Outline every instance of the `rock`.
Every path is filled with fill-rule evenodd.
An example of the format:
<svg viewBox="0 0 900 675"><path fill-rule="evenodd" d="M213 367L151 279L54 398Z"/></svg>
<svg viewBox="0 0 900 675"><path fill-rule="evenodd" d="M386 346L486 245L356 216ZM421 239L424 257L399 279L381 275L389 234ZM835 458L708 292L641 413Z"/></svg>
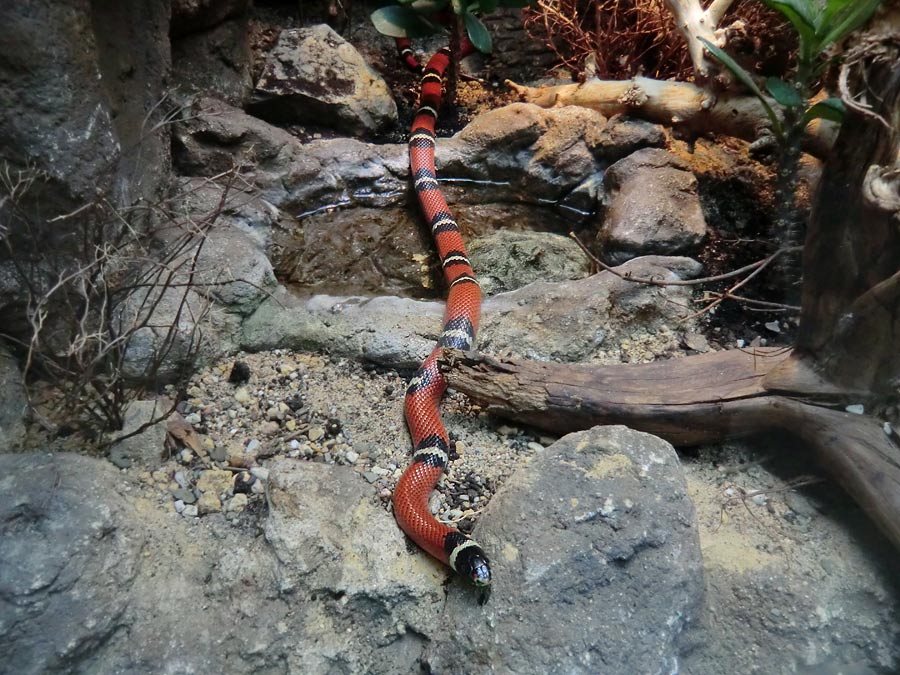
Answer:
<svg viewBox="0 0 900 675"><path fill-rule="evenodd" d="M667 151L651 148L638 151L612 165L606 172L604 181L606 207L598 239L610 260L619 263L638 255L649 254L673 255L693 252L707 237L707 228L697 189L697 181L685 162Z"/></svg>
<svg viewBox="0 0 900 675"><path fill-rule="evenodd" d="M481 114L453 138L437 146L436 157L437 173L443 178L459 176L504 184L506 189L520 192L531 201L560 199L586 176L598 171L599 164L585 138L588 128L605 125L606 120L598 112L573 106L553 109L542 109L530 104L516 103Z"/></svg>
<svg viewBox="0 0 900 675"><path fill-rule="evenodd" d="M210 469L202 471L196 482L197 489L204 493L208 493L217 496L227 493L231 490L234 475L231 471Z"/></svg>
<svg viewBox="0 0 900 675"><path fill-rule="evenodd" d="M641 362L678 348L679 338L670 326L689 314L690 287L678 286L661 287L638 284L604 272L587 278L565 282L535 282L513 292L496 295L485 300L478 345L496 352L512 351L532 358L574 361L594 359L621 359ZM263 302L259 309L244 322L241 347L249 351L277 348L317 350L327 348L331 354L360 357L395 367L416 367L434 346L434 337L443 317L444 304L391 297L348 297L316 296L306 299L297 298L284 291ZM689 278L700 273L702 265L688 258L649 256L629 261L618 270L622 273L665 279Z"/></svg>
<svg viewBox="0 0 900 675"><path fill-rule="evenodd" d="M141 520L116 486L121 485L121 474L107 463L75 454L3 454L4 475L0 480L0 606L0 638L4 646L3 671L13 673L73 672L80 669L86 655L93 654L121 629L130 600L126 591L138 573L145 536Z"/></svg>
<svg viewBox="0 0 900 675"><path fill-rule="evenodd" d="M468 247L469 256L483 290L487 296L516 289L534 281L545 281L550 282L577 279L587 276L590 270L590 261L572 239L550 233L499 231L472 240Z"/></svg>
<svg viewBox="0 0 900 675"><path fill-rule="evenodd" d="M282 123L304 123L323 124L351 134L379 133L393 126L397 120L397 108L387 84L368 64L355 48L326 24L303 28L282 30L277 43L268 55L262 74L255 88L251 111L261 118Z"/></svg>
<svg viewBox="0 0 900 675"><path fill-rule="evenodd" d="M121 324L130 335L128 341L121 369L124 377L132 382L165 382L173 380L194 365L199 353L203 353L209 358L229 348L227 340L202 332L201 325L209 314L209 305L197 292L181 284L183 280L176 277L170 286L154 286L136 291L117 307Z"/></svg>
<svg viewBox="0 0 900 675"><path fill-rule="evenodd" d="M200 515L205 515L218 512L222 510L222 503L218 496L211 492L204 492L199 498L196 503L197 510Z"/></svg>
<svg viewBox="0 0 900 675"><path fill-rule="evenodd" d="M227 311L242 315L250 314L277 284L272 267L266 252L270 237L270 228L280 226L283 218L281 213L263 200L245 191L198 179L179 179L175 185L176 195L172 200L172 206L178 214L178 225L166 229L157 238L171 243L186 231L196 229L196 223L212 220L215 224L184 253L189 256L197 247L196 271L192 280L195 289L212 297Z"/></svg>
<svg viewBox="0 0 900 675"><path fill-rule="evenodd" d="M409 177L407 146L400 144L372 144L346 138L324 139L304 143L286 132L213 98L201 98L184 111L184 117L175 127L174 158L182 173L197 176L213 176L230 170L236 163L246 169L241 176L258 188L263 199L278 209L306 216L329 206L383 206L406 203ZM611 160L620 158L641 144L659 145L658 128L637 122L605 119L597 113L573 107L548 110L521 102L482 114L453 138L437 140L436 165L449 197L453 179L475 179L484 183L467 183L460 200L469 203L509 202L511 192L517 199L540 204L562 200L588 177L598 174ZM625 140L619 132L604 136L602 129L637 129Z"/></svg>
<svg viewBox="0 0 900 675"><path fill-rule="evenodd" d="M269 515L265 524L265 535L282 565L279 571L281 593L304 599L313 594L318 600L295 640L316 648L296 650L296 673L332 673L335 660L345 664L346 672L401 673L415 672L426 637L439 631L445 569L424 555L409 555L404 538L391 515L372 502L371 487L350 468L282 459L271 466L268 491Z"/></svg>
<svg viewBox="0 0 900 675"><path fill-rule="evenodd" d="M248 506L248 499L247 495L243 493L240 493L233 496L228 502L226 506L226 512L241 512Z"/></svg>
<svg viewBox="0 0 900 675"><path fill-rule="evenodd" d="M702 562L694 513L677 455L669 444L653 436L621 427L602 427L567 435L516 472L495 496L476 527L474 536L492 556L493 592L484 608L473 602L474 588L458 580L452 584L441 631L427 648L425 660L431 671L445 673L489 673L497 663L514 673L668 673L677 671L679 637L686 626L695 620L703 592Z"/></svg>
<svg viewBox="0 0 900 675"><path fill-rule="evenodd" d="M159 420L140 433L115 443L110 447L109 458L119 468L128 468L133 462L142 467L153 468L161 461L165 446L167 430L165 420ZM140 427L162 416L168 408L160 400L131 401L124 413L124 424L119 436L131 433Z"/></svg>
<svg viewBox="0 0 900 675"><path fill-rule="evenodd" d="M174 37L216 26L228 18L240 15L246 11L250 5L250 0L172 0L171 15L171 30Z"/></svg>
<svg viewBox="0 0 900 675"><path fill-rule="evenodd" d="M0 39L5 56L0 66L0 104L5 112L0 121L0 147L11 171L27 167L43 172L29 192L38 199L37 205L19 203L19 215L35 206L41 223L96 199L99 193L118 206L129 206L142 197L153 200L161 195L169 174L169 143L167 125L161 125L161 133L146 133L166 115L165 106L158 105L164 94L168 72L168 2L131 0L98 6L84 0L63 3L1 3L0 8ZM45 230L55 245L76 229L77 216Z"/></svg>
<svg viewBox="0 0 900 675"><path fill-rule="evenodd" d="M237 19L226 21L210 30L191 34L172 41L173 82L182 94L211 95L240 108L249 102L254 87L250 70L251 54L248 36L248 24L246 16Z"/></svg>
<svg viewBox="0 0 900 675"><path fill-rule="evenodd" d="M0 346L0 447L7 449L16 448L24 438L25 430L24 418L28 408L28 404L23 376L16 361L4 347Z"/></svg>

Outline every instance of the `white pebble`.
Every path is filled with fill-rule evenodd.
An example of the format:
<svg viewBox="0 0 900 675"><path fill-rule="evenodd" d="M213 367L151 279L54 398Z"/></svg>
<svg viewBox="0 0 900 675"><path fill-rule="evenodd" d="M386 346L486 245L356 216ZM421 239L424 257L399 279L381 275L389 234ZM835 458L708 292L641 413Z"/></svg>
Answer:
<svg viewBox="0 0 900 675"><path fill-rule="evenodd" d="M185 510L186 504L181 500L176 500L174 503L174 507L176 512L180 514L181 513Z"/></svg>
<svg viewBox="0 0 900 675"><path fill-rule="evenodd" d="M189 449L183 449L179 455L179 459L182 463L187 464L191 462L193 458L193 455Z"/></svg>
<svg viewBox="0 0 900 675"><path fill-rule="evenodd" d="M863 415L865 411L864 405L860 404L853 404L845 407L846 412L859 415Z"/></svg>
<svg viewBox="0 0 900 675"><path fill-rule="evenodd" d="M884 422L883 427L884 433L889 436L891 436L893 432L892 425L888 422Z"/></svg>
<svg viewBox="0 0 900 675"><path fill-rule="evenodd" d="M182 511L182 515L186 517L197 517L199 512L196 504L188 504L190 505L185 505Z"/></svg>
<svg viewBox="0 0 900 675"><path fill-rule="evenodd" d="M196 425L200 424L202 420L200 413L194 412L185 416L185 421L192 425Z"/></svg>
<svg viewBox="0 0 900 675"><path fill-rule="evenodd" d="M251 485L251 492L254 494L264 494L266 489L264 481L258 480Z"/></svg>
<svg viewBox="0 0 900 675"><path fill-rule="evenodd" d="M764 505L767 500L767 496L764 494L757 494L752 497L752 501L757 505Z"/></svg>
<svg viewBox="0 0 900 675"><path fill-rule="evenodd" d="M251 475L255 477L261 481L267 481L269 477L269 469L262 467L253 467L250 471Z"/></svg>
<svg viewBox="0 0 900 675"><path fill-rule="evenodd" d="M258 451L261 445L260 441L257 439L251 439L247 444L245 448L245 452L249 454L254 453Z"/></svg>
<svg viewBox="0 0 900 675"><path fill-rule="evenodd" d="M359 457L358 453L352 450L348 450L345 454L346 459L350 464L354 464L358 461Z"/></svg>

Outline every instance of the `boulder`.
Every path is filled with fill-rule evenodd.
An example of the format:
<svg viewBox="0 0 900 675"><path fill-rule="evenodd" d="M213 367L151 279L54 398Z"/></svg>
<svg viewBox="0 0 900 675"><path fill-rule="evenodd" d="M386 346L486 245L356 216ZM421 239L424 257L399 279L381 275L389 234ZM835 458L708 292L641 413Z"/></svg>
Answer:
<svg viewBox="0 0 900 675"><path fill-rule="evenodd" d="M676 156L661 149L644 148L611 165L605 174L604 182L606 207L598 237L598 244L610 260L617 263L639 255L655 254L670 255L691 253L697 249L707 236L707 228L699 197L697 180L685 162Z"/></svg>
<svg viewBox="0 0 900 675"><path fill-rule="evenodd" d="M473 675L500 671L525 675L552 672L588 674L677 673L681 632L697 617L704 586L697 525L680 464L674 449L662 439L617 425L570 434L543 451L509 478L489 505L472 534L492 556L492 594L483 607L473 602L474 588L458 579L453 582L440 631L429 646L424 659L432 672Z"/></svg>
<svg viewBox="0 0 900 675"><path fill-rule="evenodd" d="M328 126L350 134L377 134L390 128L397 122L397 107L389 89L382 77L373 70L355 48L327 25L283 30L268 57L256 87L250 109L256 116L281 123L305 123Z"/></svg>
<svg viewBox="0 0 900 675"><path fill-rule="evenodd" d="M4 347L0 345L0 447L8 449L17 447L23 439L25 432L24 420L28 407L28 401L26 393L24 379L16 360Z"/></svg>
<svg viewBox="0 0 900 675"><path fill-rule="evenodd" d="M225 21L209 30L189 34L172 40L172 79L180 93L214 96L232 105L243 107L249 100L254 86L250 70L251 56L247 17L241 17Z"/></svg>
<svg viewBox="0 0 900 675"><path fill-rule="evenodd" d="M107 463L77 455L25 454L4 456L5 476L0 482L0 616L0 639L5 647L3 668L11 673L77 672L85 661L95 660L97 651L128 623L124 616L129 605L127 589L134 580L141 563L141 549L147 537L133 509L123 501L116 488L118 471Z"/></svg>
<svg viewBox="0 0 900 675"><path fill-rule="evenodd" d="M206 29L215 27L227 19L243 14L251 6L251 0L171 0L171 32L173 36L177 36Z"/></svg>

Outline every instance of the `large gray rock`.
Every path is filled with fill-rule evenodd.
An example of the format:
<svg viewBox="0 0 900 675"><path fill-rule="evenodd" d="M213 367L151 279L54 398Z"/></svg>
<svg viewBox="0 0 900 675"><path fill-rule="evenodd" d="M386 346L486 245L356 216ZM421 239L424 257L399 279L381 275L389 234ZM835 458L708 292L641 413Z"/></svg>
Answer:
<svg viewBox="0 0 900 675"><path fill-rule="evenodd" d="M342 672L400 673L415 672L426 636L438 632L444 593L442 583L446 570L427 556L408 556L405 539L390 514L373 502L369 485L350 469L321 464L284 460L272 465L267 493L271 512L265 526L266 536L281 564L279 575L281 592L316 601L308 606L302 631L296 636L301 646L291 657L291 672L332 673L334 661L343 663Z"/></svg>
<svg viewBox="0 0 900 675"><path fill-rule="evenodd" d="M495 352L512 351L532 358L567 361L610 360L646 361L676 349L679 341L675 332L668 327L689 314L690 288L682 286L661 287L638 284L606 272L566 283L535 282L513 292L496 295L484 301L478 347ZM242 325L241 347L252 351L275 348L310 350L326 349L331 353L365 358L396 367L415 367L432 350L442 324L444 302L426 302L394 297L343 297L320 295L302 299L281 289L263 303ZM702 266L692 259L649 256L630 261L618 269L633 276L675 280L698 275Z"/></svg>
<svg viewBox="0 0 900 675"><path fill-rule="evenodd" d="M251 6L251 0L171 0L171 14L172 34L176 36L209 28L216 26L227 19L244 13Z"/></svg>
<svg viewBox="0 0 900 675"><path fill-rule="evenodd" d="M703 589L702 563L694 512L675 449L657 437L616 426L600 427L564 437L518 471L504 485L487 508L473 534L492 557L493 588L490 600L482 607L473 602L472 589L457 580L452 588L443 620L444 629L434 639L425 655L432 672L474 675L481 673L559 673L619 675L677 673L679 635L695 619Z"/></svg>
<svg viewBox="0 0 900 675"><path fill-rule="evenodd" d="M167 435L165 418L169 405L161 400L137 400L130 402L125 410L123 427L115 436L123 439L111 445L108 456L113 464L121 468L128 468L135 464L143 468L155 469L162 459Z"/></svg>
<svg viewBox="0 0 900 675"><path fill-rule="evenodd" d="M157 105L163 96L168 66L168 2L161 0L99 4L81 0L63 3L1 3L0 8L0 107L0 159L10 162L14 170L26 167L39 170L39 179L31 194L43 217L93 201L100 191L114 203L129 205L140 197L156 197L167 179L168 149L167 124L151 134L150 130L165 112ZM53 227L63 234L77 219Z"/></svg>
<svg viewBox="0 0 900 675"><path fill-rule="evenodd" d="M284 30L268 56L261 76L256 85L251 111L262 118L283 123L308 123L327 126L352 134L378 133L391 127L397 122L397 106L385 81L368 64L358 51L326 24L316 26Z"/></svg>
<svg viewBox="0 0 900 675"><path fill-rule="evenodd" d="M3 456L5 471L0 483L0 638L4 672L26 675L53 672L80 672L80 665L97 657L95 652L127 624L124 616L129 604L127 590L138 572L145 535L133 509L123 501L116 488L117 472L111 465L84 457L24 454Z"/></svg>
<svg viewBox="0 0 900 675"><path fill-rule="evenodd" d="M458 176L503 184L529 201L559 201L585 178L597 172L609 162L624 156L636 148L658 145L664 141L659 127L640 123L635 125L620 118L608 120L596 111L574 106L546 109L523 103L516 103L480 114L459 133L438 147L436 159L437 174L443 178ZM617 131L622 126L629 128L629 134Z"/></svg>
<svg viewBox="0 0 900 675"><path fill-rule="evenodd" d="M215 99L202 98L185 111L185 119L175 127L175 162L182 174L197 176L214 176L228 171L236 165L242 166L242 177L257 188L260 196L272 204L295 215L331 205L357 204L382 206L403 201L407 195L408 162L406 146L398 144L375 145L348 138L321 140L303 143L287 132Z"/></svg>
<svg viewBox="0 0 900 675"><path fill-rule="evenodd" d="M0 447L8 449L16 447L23 439L25 432L24 418L28 408L28 403L23 376L16 360L4 347L0 345Z"/></svg>
<svg viewBox="0 0 900 675"><path fill-rule="evenodd" d="M250 70L251 56L247 17L241 17L226 21L209 30L186 35L172 41L172 78L180 93L212 95L240 108L249 101L254 86Z"/></svg>
<svg viewBox="0 0 900 675"><path fill-rule="evenodd" d="M178 225L157 232L157 238L170 246L188 233L196 230L199 222L204 232L186 251L186 255L197 258L192 282L197 293L213 298L225 311L243 315L250 314L277 285L272 265L266 253L273 230L286 226L286 218L279 209L244 189L237 188L229 180L226 185L203 179L182 178L177 180L170 206Z"/></svg>
<svg viewBox="0 0 900 675"><path fill-rule="evenodd" d="M692 253L707 237L707 228L699 197L697 180L685 162L672 154L660 149L647 148L638 151L615 163L606 171L604 180L606 208L601 229L598 235L598 242L611 261L621 262L637 255L656 254L670 255Z"/></svg>
<svg viewBox="0 0 900 675"><path fill-rule="evenodd" d="M346 138L325 139L304 143L287 132L214 99L206 98L195 101L175 128L175 163L183 174L210 177L227 171L236 164L244 168L243 177L256 186L267 201L296 215L331 206L381 206L404 203L409 197L408 151L404 144L372 144ZM526 104L515 104L482 114L455 137L437 140L436 164L450 203L461 200L471 203L509 201L511 193L520 201L543 204L555 203L607 165L638 147L655 146L664 141L658 127L616 118L607 120L595 112L574 108L546 109ZM463 179L460 196L451 189L455 179Z"/></svg>

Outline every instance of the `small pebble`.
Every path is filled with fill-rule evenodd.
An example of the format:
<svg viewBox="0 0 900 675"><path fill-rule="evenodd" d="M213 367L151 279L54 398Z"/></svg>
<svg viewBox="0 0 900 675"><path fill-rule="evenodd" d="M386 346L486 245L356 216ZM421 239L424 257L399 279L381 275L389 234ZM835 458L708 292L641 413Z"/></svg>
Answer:
<svg viewBox="0 0 900 675"><path fill-rule="evenodd" d="M892 425L888 422L884 422L883 427L884 432L887 436L891 436L893 432Z"/></svg>
<svg viewBox="0 0 900 675"><path fill-rule="evenodd" d="M244 510L248 503L248 498L246 494L242 493L238 493L231 498L228 502L226 510L229 512L239 512Z"/></svg>
<svg viewBox="0 0 900 675"><path fill-rule="evenodd" d="M244 450L245 453L252 454L257 453L261 446L261 442L257 439L254 438L249 441L245 447Z"/></svg>
<svg viewBox="0 0 900 675"><path fill-rule="evenodd" d="M184 501L180 500L176 500L174 503L174 507L176 512L180 514L185 510L186 505L185 505Z"/></svg>
<svg viewBox="0 0 900 675"><path fill-rule="evenodd" d="M756 494L751 498L753 502L757 505L764 505L767 501L767 496L764 494Z"/></svg>
<svg viewBox="0 0 900 675"><path fill-rule="evenodd" d="M262 467L253 467L250 471L251 475L258 479L262 481L267 481L269 477L269 469Z"/></svg>
<svg viewBox="0 0 900 675"><path fill-rule="evenodd" d="M325 436L325 429L320 426L312 426L308 431L308 437L310 441L317 441L321 439Z"/></svg>
<svg viewBox="0 0 900 675"><path fill-rule="evenodd" d="M244 387L240 387L235 391L234 395L234 399L239 403L244 404L248 403L253 399L248 389Z"/></svg>
<svg viewBox="0 0 900 675"><path fill-rule="evenodd" d="M194 412L184 417L186 422L192 425L197 425L201 424L202 420L201 414L197 412Z"/></svg>
<svg viewBox="0 0 900 675"><path fill-rule="evenodd" d="M859 415L864 415L865 411L864 405L860 404L853 404L845 407L846 412Z"/></svg>
<svg viewBox="0 0 900 675"><path fill-rule="evenodd" d="M353 464L357 462L359 458L359 454L352 450L350 450L345 453L345 457L348 463Z"/></svg>
<svg viewBox="0 0 900 675"><path fill-rule="evenodd" d="M266 488L264 482L260 480L252 482L251 489L251 494L264 494Z"/></svg>
<svg viewBox="0 0 900 675"><path fill-rule="evenodd" d="M181 513L184 517L197 517L199 513L198 507L194 503L189 505L185 505Z"/></svg>
<svg viewBox="0 0 900 675"><path fill-rule="evenodd" d="M378 474L372 471L368 471L363 474L363 476L369 483L373 483L378 480L379 476Z"/></svg>
<svg viewBox="0 0 900 675"><path fill-rule="evenodd" d="M179 454L179 461L185 464L189 464L194 458L193 453L189 450L185 448Z"/></svg>

